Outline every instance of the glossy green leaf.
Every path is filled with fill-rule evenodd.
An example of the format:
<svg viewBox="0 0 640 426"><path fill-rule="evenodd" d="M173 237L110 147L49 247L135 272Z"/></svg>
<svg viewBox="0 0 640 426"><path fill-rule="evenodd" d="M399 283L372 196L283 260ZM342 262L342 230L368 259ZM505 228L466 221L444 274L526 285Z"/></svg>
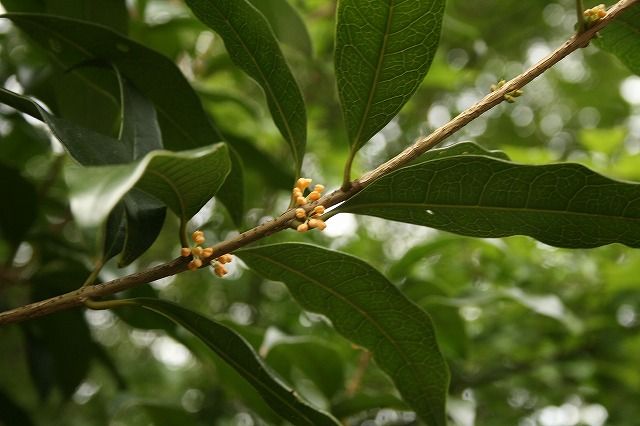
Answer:
<svg viewBox="0 0 640 426"><path fill-rule="evenodd" d="M437 344L431 319L423 310L409 300L378 271L365 262L349 255L306 244L285 243L240 250L235 253L251 268L267 279L281 281L286 284L293 296L303 308L324 315L330 319L337 331L355 343L371 350L377 363L392 379L405 400L429 425L445 425L445 402L449 378L448 370Z"/></svg>
<svg viewBox="0 0 640 426"><path fill-rule="evenodd" d="M350 417L371 410L377 410L385 408L393 409L406 412L409 408L404 401L392 395L372 395L360 393L351 397L341 399L331 406L332 413L340 418Z"/></svg>
<svg viewBox="0 0 640 426"><path fill-rule="evenodd" d="M433 0L398 1L394 0L343 0L338 3L338 20L336 36L335 64L338 89L352 151L356 151L389 122L416 91L428 71L438 46L445 0Z"/></svg>
<svg viewBox="0 0 640 426"><path fill-rule="evenodd" d="M248 0L252 5L262 13L269 23L274 33L280 42L297 50L310 58L313 54L312 42L305 23L301 16L294 7L290 5L288 0Z"/></svg>
<svg viewBox="0 0 640 426"><path fill-rule="evenodd" d="M271 374L268 368L246 340L229 328L215 321L175 304L157 299L138 298L125 301L128 304L140 306L158 313L177 323L192 333L202 341L228 364L244 377L260 394L273 410L285 419L296 425L320 426L325 425L336 426L340 423L328 414L316 409L298 397L295 392L287 388Z"/></svg>
<svg viewBox="0 0 640 426"><path fill-rule="evenodd" d="M165 148L173 150L180 150L209 145L221 140L219 135L206 114L196 94L177 67L171 60L156 52L103 26L77 20L46 15L18 13L1 15L10 19L40 45L49 52L56 63L67 69L95 59L114 64L120 71L140 92L154 103L157 111Z"/></svg>
<svg viewBox="0 0 640 426"><path fill-rule="evenodd" d="M444 148L433 149L420 156L411 163L415 164L427 161L449 157L463 155L481 155L505 160L509 160L508 156L505 152L498 150L488 150L483 147L472 142L460 142Z"/></svg>
<svg viewBox="0 0 640 426"><path fill-rule="evenodd" d="M225 206L234 224L238 227L242 225L245 207L244 198L245 194L244 185L244 170L242 158L232 147L229 147L229 154L231 162L231 170L220 190L218 194L218 198Z"/></svg>
<svg viewBox="0 0 640 426"><path fill-rule="evenodd" d="M140 158L154 150L162 149L163 145L161 131L157 120L156 111L153 103L144 96L126 80L120 80L122 96L122 120L119 138L130 150L130 158L134 160Z"/></svg>
<svg viewBox="0 0 640 426"><path fill-rule="evenodd" d="M197 17L220 35L233 62L258 83L264 91L274 122L289 145L295 164L296 174L300 169L306 145L306 111L301 92L286 62L278 44L265 18L245 0L187 0L187 3Z"/></svg>
<svg viewBox="0 0 640 426"><path fill-rule="evenodd" d="M515 164L483 156L458 156L423 163L398 170L379 179L340 207L339 211L368 215L435 228L464 235L479 237L503 237L511 235L527 235L552 246L574 248L589 248L617 242L640 248L640 185L611 180L577 164L559 164L536 166Z"/></svg>
<svg viewBox="0 0 640 426"><path fill-rule="evenodd" d="M93 165L125 163L130 161L130 156L124 144L120 143L116 140L87 128L81 127L67 120L52 115L35 101L27 97L12 92L0 87L0 101L20 111L46 123L53 134L65 147L73 158L83 165Z"/></svg>
<svg viewBox="0 0 640 426"><path fill-rule="evenodd" d="M37 217L39 201L37 191L35 186L21 175L19 170L0 164L0 200L2 200L2 208L0 208L0 239L7 239L16 249L34 223Z"/></svg>
<svg viewBox="0 0 640 426"><path fill-rule="evenodd" d="M70 190L71 208L78 223L88 227L95 226L103 222L120 199L135 186L161 200L181 218L187 220L197 213L217 192L230 170L230 162L226 144L216 144L212 146L178 153L163 151L153 151L137 162L125 165L90 167L69 166L65 171L65 177Z"/></svg>
<svg viewBox="0 0 640 426"><path fill-rule="evenodd" d="M123 243L122 251L118 266L121 267L128 265L135 260L150 248L155 241L162 229L166 215L166 208L164 204L157 199L141 190L134 188L123 199L125 211L126 224L125 233L125 239Z"/></svg>
<svg viewBox="0 0 640 426"><path fill-rule="evenodd" d="M615 55L634 73L640 75L640 4L636 4L632 5L604 28L599 32L600 37L594 39L594 44L600 48Z"/></svg>

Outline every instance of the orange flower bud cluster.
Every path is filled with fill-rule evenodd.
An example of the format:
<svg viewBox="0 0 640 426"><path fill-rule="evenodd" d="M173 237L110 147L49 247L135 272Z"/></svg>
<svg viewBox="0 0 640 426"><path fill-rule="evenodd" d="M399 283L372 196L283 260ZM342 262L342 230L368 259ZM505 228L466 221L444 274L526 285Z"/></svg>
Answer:
<svg viewBox="0 0 640 426"><path fill-rule="evenodd" d="M318 205L308 214L304 208L300 207L296 208L295 215L297 224L296 229L299 232L305 232L311 229L316 228L323 231L326 227L325 222L318 217L324 214L325 210L324 206ZM303 194L305 189L309 187L312 181L311 179L299 178L292 192L293 199L297 205L301 206L320 199L325 188L322 184L316 184L306 198Z"/></svg>
<svg viewBox="0 0 640 426"><path fill-rule="evenodd" d="M192 233L192 239L196 245L193 247L181 247L181 256L184 257L193 256L193 258L188 265L188 269L193 271L199 269L203 264L203 260L213 255L213 247L208 247L204 248L199 245L205 242L204 231L198 230Z"/></svg>

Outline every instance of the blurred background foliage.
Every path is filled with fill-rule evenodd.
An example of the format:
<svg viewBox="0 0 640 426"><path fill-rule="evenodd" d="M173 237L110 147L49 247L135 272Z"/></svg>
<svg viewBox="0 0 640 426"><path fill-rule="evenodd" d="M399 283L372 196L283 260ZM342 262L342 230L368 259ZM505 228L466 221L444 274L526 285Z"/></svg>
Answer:
<svg viewBox="0 0 640 426"><path fill-rule="evenodd" d="M454 425L631 426L640 418L640 317L640 252L616 244L591 250L555 249L521 236L495 240L472 239L376 219L338 215L329 221L327 232L301 235L286 231L264 241L308 241L349 252L370 262L431 314L452 373L449 412ZM279 424L279 419L242 380L189 334L146 310L86 311L78 309L0 329L0 425L242 425ZM280 283L262 280L235 262L231 275L222 281L206 270L165 279L127 292L126 296L156 296L176 302L227 323L243 335L288 384L310 400L352 425L399 425L416 423L388 380L365 353L336 334L322 317L303 312ZM57 14L102 23L174 59L200 95L204 106L243 158L247 175L245 227L251 227L285 209L292 178L285 145L271 120L260 88L232 65L219 38L195 19L182 2L169 0L0 0L5 10ZM504 150L515 162L534 163L578 161L610 177L640 181L640 77L632 76L616 59L592 47L579 50L525 88L525 95L514 104L502 104L449 139L447 144L471 139L487 148ZM424 83L403 111L364 148L355 165L354 176L372 168L480 99L496 81L514 76L562 43L572 33L576 15L571 0L512 2L475 2L449 0L438 54ZM26 239L15 241L8 226L0 243L0 308L4 310L77 288L88 274L96 252L73 223L60 171L69 158L39 123L0 104L0 173L3 215L20 210L15 227L31 225ZM332 188L339 185L348 146L338 104L332 67L335 0L292 0L288 2L252 0L270 19L306 99L310 125L303 174ZM118 125L118 99L87 85L81 73L103 73L104 87L114 83L111 73L94 69L60 70L6 19L0 19L0 81L5 88L38 98L56 114L112 136ZM176 218L169 214L162 235L146 255L121 271L110 262L99 277L104 281L177 256ZM238 232L224 208L213 201L195 217L194 226L205 230L211 242L220 241Z"/></svg>

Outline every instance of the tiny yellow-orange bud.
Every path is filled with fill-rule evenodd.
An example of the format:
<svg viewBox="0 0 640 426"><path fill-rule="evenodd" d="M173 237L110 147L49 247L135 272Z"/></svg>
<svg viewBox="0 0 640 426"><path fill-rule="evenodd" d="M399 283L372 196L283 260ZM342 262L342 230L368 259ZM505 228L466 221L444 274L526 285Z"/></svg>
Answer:
<svg viewBox="0 0 640 426"><path fill-rule="evenodd" d="M311 228L316 228L321 221L318 219L310 219L308 222L308 226Z"/></svg>
<svg viewBox="0 0 640 426"><path fill-rule="evenodd" d="M212 256L213 252L213 248L212 247L208 247L202 250L202 256L207 258L211 256Z"/></svg>
<svg viewBox="0 0 640 426"><path fill-rule="evenodd" d="M302 208L298 208L295 210L295 214L296 218L301 219L306 218L306 213L304 209Z"/></svg>
<svg viewBox="0 0 640 426"><path fill-rule="evenodd" d="M309 227L306 223L302 223L304 224L300 224L297 228L297 231L300 232L304 232L308 231Z"/></svg>
<svg viewBox="0 0 640 426"><path fill-rule="evenodd" d="M201 267L202 265L202 261L199 259L193 259L188 265L188 269L193 271Z"/></svg>
<svg viewBox="0 0 640 426"><path fill-rule="evenodd" d="M312 191L308 196L309 199L313 201L314 201L318 200L321 196L320 192L316 191Z"/></svg>
<svg viewBox="0 0 640 426"><path fill-rule="evenodd" d="M326 227L327 226L325 222L323 220L319 219L318 220L318 225L317 223L316 227L318 230L323 231Z"/></svg>
<svg viewBox="0 0 640 426"><path fill-rule="evenodd" d="M181 250L181 256L184 257L188 257L191 253L191 248L187 247L182 247Z"/></svg>
<svg viewBox="0 0 640 426"><path fill-rule="evenodd" d="M320 215L324 214L325 210L324 206L320 205L314 208L314 214L316 215Z"/></svg>
<svg viewBox="0 0 640 426"><path fill-rule="evenodd" d="M197 230L192 233L192 240L198 244L201 244L197 241L200 240L204 241L204 232L200 230Z"/></svg>
<svg viewBox="0 0 640 426"><path fill-rule="evenodd" d="M214 265L214 272L218 277L222 277L228 273L228 272L225 267L221 264L220 265L219 263Z"/></svg>
<svg viewBox="0 0 640 426"><path fill-rule="evenodd" d="M325 188L324 185L318 184L316 184L314 188L314 191L321 193L323 192Z"/></svg>
<svg viewBox="0 0 640 426"><path fill-rule="evenodd" d="M296 198L296 204L299 205L303 205L307 203L307 200L302 196L300 196Z"/></svg>
<svg viewBox="0 0 640 426"><path fill-rule="evenodd" d="M305 189L311 184L312 180L313 179L299 178L297 181L295 186L301 190L303 190Z"/></svg>
<svg viewBox="0 0 640 426"><path fill-rule="evenodd" d="M202 247L194 247L192 250L193 255L196 256L200 257L202 255L203 249Z"/></svg>

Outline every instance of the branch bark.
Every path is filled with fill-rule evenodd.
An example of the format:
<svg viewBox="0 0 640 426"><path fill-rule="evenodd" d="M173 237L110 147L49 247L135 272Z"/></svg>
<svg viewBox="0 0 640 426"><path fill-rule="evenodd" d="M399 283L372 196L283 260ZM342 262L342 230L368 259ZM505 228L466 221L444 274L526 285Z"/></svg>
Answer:
<svg viewBox="0 0 640 426"><path fill-rule="evenodd" d="M609 9L606 15L586 31L575 34L557 49L530 68L487 95L481 100L461 113L450 121L427 136L420 138L401 153L352 182L347 190L338 189L328 194L316 202L303 207L310 212L317 204L329 208L350 198L380 177L398 169L437 145L481 115L505 100L504 96L508 93L522 88L572 52L586 45L603 28L617 16L640 0L621 0ZM0 313L0 325L22 321L50 314L62 310L82 305L87 299L110 295L132 287L186 271L190 257L184 258L180 257L161 265L104 283L85 287L65 294ZM289 223L295 218L295 210L289 210L277 218L242 233L236 237L213 246L214 252L210 259L229 253L253 242L288 228Z"/></svg>

